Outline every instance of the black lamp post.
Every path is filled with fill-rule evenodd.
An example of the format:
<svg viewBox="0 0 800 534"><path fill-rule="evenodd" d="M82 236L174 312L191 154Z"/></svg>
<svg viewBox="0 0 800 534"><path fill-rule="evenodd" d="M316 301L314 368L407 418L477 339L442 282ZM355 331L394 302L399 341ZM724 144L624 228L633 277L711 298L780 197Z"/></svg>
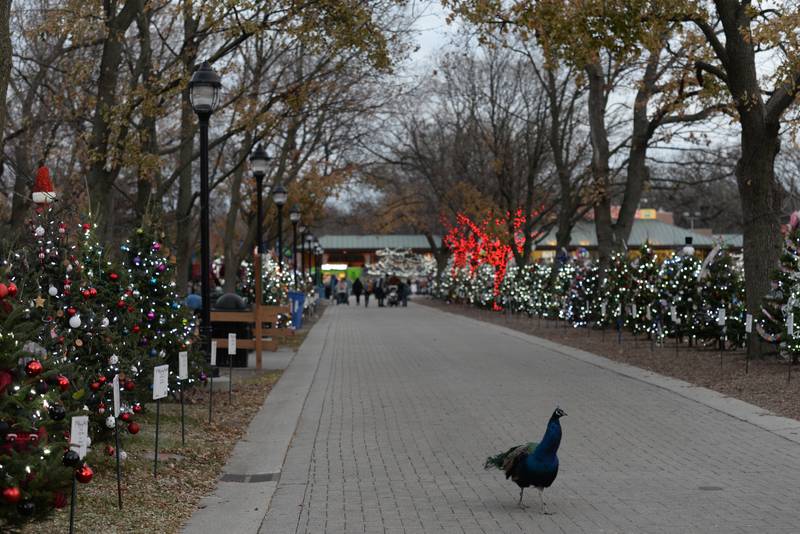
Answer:
<svg viewBox="0 0 800 534"><path fill-rule="evenodd" d="M307 226L302 223L298 225L298 232L300 235L300 245L301 249L300 258L301 276L302 284L305 285L306 283L305 273L306 255L305 238L307 230Z"/></svg>
<svg viewBox="0 0 800 534"><path fill-rule="evenodd" d="M322 283L322 269L324 249L317 241L315 247L316 252L317 256L317 264L316 275L315 279L317 284L318 285Z"/></svg>
<svg viewBox="0 0 800 534"><path fill-rule="evenodd" d="M262 199L263 189L263 180L266 175L268 163L270 159L265 150L262 144L258 144L250 157L250 161L253 174L256 180L257 196L257 234L258 252L260 255L264 253L263 228L263 203Z"/></svg>
<svg viewBox="0 0 800 534"><path fill-rule="evenodd" d="M292 259L293 272L295 291L297 288L297 226L301 217L300 207L295 203L290 210L290 221L293 227L293 236Z"/></svg>
<svg viewBox="0 0 800 534"><path fill-rule="evenodd" d="M201 295L202 299L201 332L206 356L210 362L211 342L210 305L210 250L209 227L209 195L208 160L209 156L208 139L208 127L210 117L218 105L221 86L221 79L206 60L200 67L195 70L189 83L190 100L194 111L198 115L200 130L201 182L200 186L201 230Z"/></svg>
<svg viewBox="0 0 800 534"><path fill-rule="evenodd" d="M278 258L278 265L281 270L283 267L283 251L282 228L282 209L286 202L288 196L286 190L282 185L277 185L272 191L272 195L273 201L277 207L277 236Z"/></svg>
<svg viewBox="0 0 800 534"><path fill-rule="evenodd" d="M314 235L308 230L304 238L305 240L306 248L308 249L309 257L309 273L311 272L313 260L314 250ZM316 278L313 279L316 281Z"/></svg>

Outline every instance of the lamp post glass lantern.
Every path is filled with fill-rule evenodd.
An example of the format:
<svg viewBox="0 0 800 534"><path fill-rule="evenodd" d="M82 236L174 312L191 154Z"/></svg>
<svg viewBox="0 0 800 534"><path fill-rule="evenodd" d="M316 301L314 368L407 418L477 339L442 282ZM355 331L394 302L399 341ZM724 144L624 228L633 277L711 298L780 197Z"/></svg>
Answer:
<svg viewBox="0 0 800 534"><path fill-rule="evenodd" d="M192 106L199 119L200 141L200 160L201 182L200 188L201 232L201 296L202 300L201 323L201 333L206 357L210 362L211 336L210 313L210 249L209 226L209 200L210 196L208 170L209 151L208 142L208 127L210 116L216 109L219 103L220 91L222 86L220 78L206 60L195 70L189 83L189 95Z"/></svg>
<svg viewBox="0 0 800 534"><path fill-rule="evenodd" d="M277 237L278 259L278 265L281 270L283 267L283 251L282 228L282 209L286 202L288 197L286 190L282 185L277 185L272 191L272 198L277 208Z"/></svg>
<svg viewBox="0 0 800 534"><path fill-rule="evenodd" d="M268 163L270 159L265 150L262 144L258 144L250 157L251 168L256 179L257 199L257 233L258 253L261 254L265 253L263 238L263 181L267 171Z"/></svg>
<svg viewBox="0 0 800 534"><path fill-rule="evenodd" d="M301 217L300 207L295 203L290 210L290 218L293 228L292 260L293 274L294 285L296 290L298 286L297 281L297 227Z"/></svg>

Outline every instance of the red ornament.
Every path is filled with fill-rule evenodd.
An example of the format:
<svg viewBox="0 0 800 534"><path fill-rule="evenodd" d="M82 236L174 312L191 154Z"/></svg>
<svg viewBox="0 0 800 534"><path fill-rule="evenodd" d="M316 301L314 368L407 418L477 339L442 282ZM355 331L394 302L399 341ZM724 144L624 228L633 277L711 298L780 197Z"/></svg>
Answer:
<svg viewBox="0 0 800 534"><path fill-rule="evenodd" d="M131 391L135 388L135 384L133 381L129 380L128 379L125 383L125 386L124 386L126 390Z"/></svg>
<svg viewBox="0 0 800 534"><path fill-rule="evenodd" d="M119 277L120 276L116 273L113 272L109 274L109 276L110 280L115 281L117 281Z"/></svg>
<svg viewBox="0 0 800 534"><path fill-rule="evenodd" d="M119 300L117 303L117 307L121 309L126 307L126 303L122 300Z"/></svg>
<svg viewBox="0 0 800 534"><path fill-rule="evenodd" d="M141 413L142 409L142 406L139 404L135 404L132 408L134 413L138 414Z"/></svg>
<svg viewBox="0 0 800 534"><path fill-rule="evenodd" d="M123 422L130 422L132 416L131 415L129 412L125 412L120 415L120 417Z"/></svg>
<svg viewBox="0 0 800 534"><path fill-rule="evenodd" d="M82 296L83 294L84 299L89 299L91 296L91 292L87 289L86 289L82 291Z"/></svg>
<svg viewBox="0 0 800 534"><path fill-rule="evenodd" d="M88 223L83 223L82 225L82 229L85 231L89 231L91 229L91 225Z"/></svg>
<svg viewBox="0 0 800 534"><path fill-rule="evenodd" d="M8 289L8 293L11 297L15 297L17 295L18 289L16 285L13 282L8 284L7 289Z"/></svg>
<svg viewBox="0 0 800 534"><path fill-rule="evenodd" d="M94 297L97 296L97 289L93 287L89 289L90 295L90 296Z"/></svg>
<svg viewBox="0 0 800 534"><path fill-rule="evenodd" d="M106 455L113 456L115 452L115 448L109 445L108 444L105 448Z"/></svg>
<svg viewBox="0 0 800 534"><path fill-rule="evenodd" d="M134 306L130 305L128 307L128 311L130 312L134 312L135 309Z"/></svg>
<svg viewBox="0 0 800 534"><path fill-rule="evenodd" d="M40 205L50 204L56 197L51 179L49 170L42 161L36 173L32 196L33 202Z"/></svg>
<svg viewBox="0 0 800 534"><path fill-rule="evenodd" d="M8 288L4 283L0 283L0 299L2 299L6 298L9 294Z"/></svg>
<svg viewBox="0 0 800 534"><path fill-rule="evenodd" d="M62 392L67 390L70 386L70 382L68 378L62 375L57 376L57 381L58 385Z"/></svg>
<svg viewBox="0 0 800 534"><path fill-rule="evenodd" d="M134 325L132 328L133 333L139 333L140 331L140 326L138 325Z"/></svg>
<svg viewBox="0 0 800 534"><path fill-rule="evenodd" d="M130 422L128 425L128 429L129 433L133 434L137 434L139 432L140 428L139 424L135 422Z"/></svg>
<svg viewBox="0 0 800 534"><path fill-rule="evenodd" d="M84 464L84 465L77 469L76 470L75 475L78 482L85 484L90 482L93 477L93 471L88 465Z"/></svg>
<svg viewBox="0 0 800 534"><path fill-rule="evenodd" d="M28 376L36 376L43 371L43 367L41 363L37 360L32 360L26 364L25 371Z"/></svg>
<svg viewBox="0 0 800 534"><path fill-rule="evenodd" d="M7 370L0 370L0 394L2 394L13 381L13 377L12 373Z"/></svg>
<svg viewBox="0 0 800 534"><path fill-rule="evenodd" d="M53 497L53 505L56 509L60 509L65 507L68 502L66 496L63 492L54 492Z"/></svg>
<svg viewBox="0 0 800 534"><path fill-rule="evenodd" d="M97 391L100 389L101 385L99 382L94 382L90 384L90 387L92 391Z"/></svg>
<svg viewBox="0 0 800 534"><path fill-rule="evenodd" d="M107 377L103 375L100 375L98 378L98 382L102 383L100 384L105 384L107 380Z"/></svg>
<svg viewBox="0 0 800 534"><path fill-rule="evenodd" d="M67 314L71 317L75 315L77 312L76 308L72 307L69 307L67 310Z"/></svg>
<svg viewBox="0 0 800 534"><path fill-rule="evenodd" d="M10 504L14 504L18 502L21 498L21 490L17 487L9 487L3 489L2 494L4 501Z"/></svg>

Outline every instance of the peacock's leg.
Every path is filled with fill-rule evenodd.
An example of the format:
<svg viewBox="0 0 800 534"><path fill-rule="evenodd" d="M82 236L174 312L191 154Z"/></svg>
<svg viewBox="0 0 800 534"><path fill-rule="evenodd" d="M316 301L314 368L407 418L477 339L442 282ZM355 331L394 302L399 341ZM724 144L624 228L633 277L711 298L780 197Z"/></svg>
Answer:
<svg viewBox="0 0 800 534"><path fill-rule="evenodd" d="M524 488L520 488L520 496L518 504L520 507L524 508L524 505L522 504Z"/></svg>
<svg viewBox="0 0 800 534"><path fill-rule="evenodd" d="M542 508L541 513L544 515L550 515L550 512L548 512L545 501L543 496L544 488L536 488L539 490Z"/></svg>

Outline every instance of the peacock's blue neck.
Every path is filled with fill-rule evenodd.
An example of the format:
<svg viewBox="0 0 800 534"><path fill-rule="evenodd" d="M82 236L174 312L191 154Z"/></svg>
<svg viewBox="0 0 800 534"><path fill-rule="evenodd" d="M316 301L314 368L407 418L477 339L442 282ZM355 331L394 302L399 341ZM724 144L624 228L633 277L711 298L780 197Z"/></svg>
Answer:
<svg viewBox="0 0 800 534"><path fill-rule="evenodd" d="M533 455L542 456L554 455L558 450L562 436L562 431L560 423L558 419L551 419L548 424L546 431L542 440L537 447Z"/></svg>

